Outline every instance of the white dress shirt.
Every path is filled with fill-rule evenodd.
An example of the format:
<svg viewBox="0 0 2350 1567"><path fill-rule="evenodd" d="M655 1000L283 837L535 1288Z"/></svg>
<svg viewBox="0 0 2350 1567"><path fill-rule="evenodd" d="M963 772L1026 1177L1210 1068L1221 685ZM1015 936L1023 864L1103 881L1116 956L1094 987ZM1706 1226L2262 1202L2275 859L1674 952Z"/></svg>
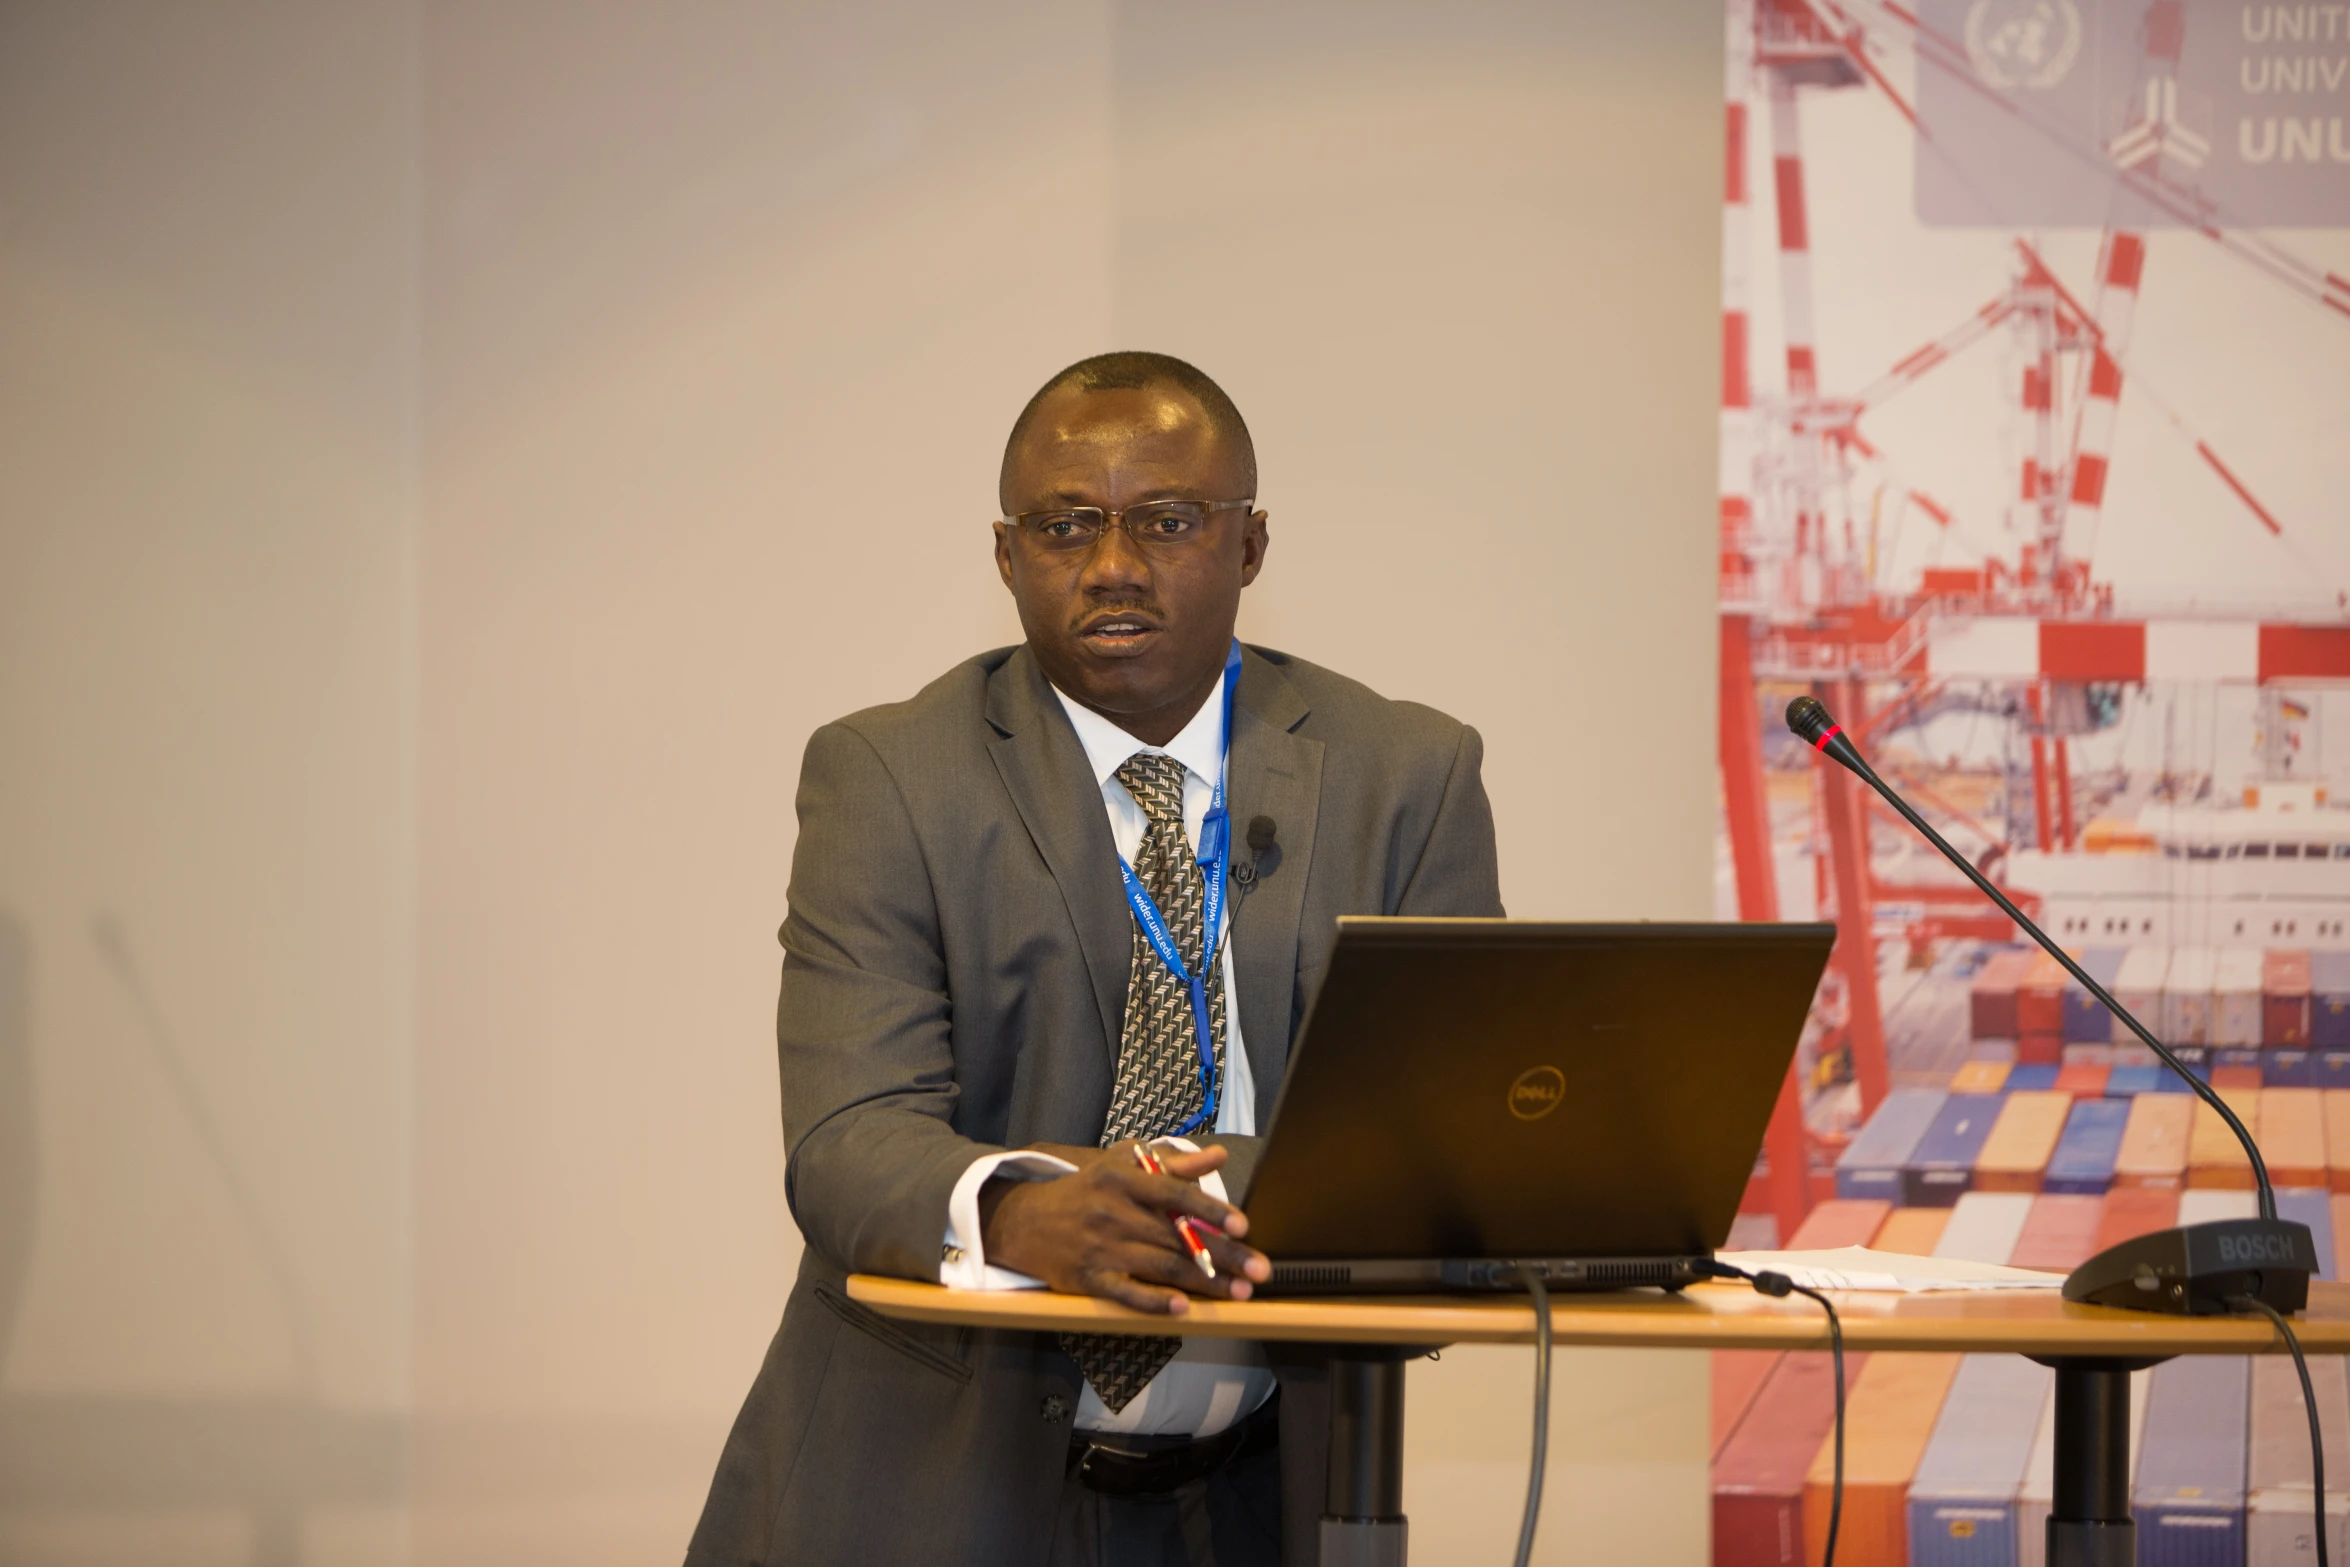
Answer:
<svg viewBox="0 0 2350 1567"><path fill-rule="evenodd" d="M1107 1433L1212 1436L1260 1406L1275 1383L1262 1347L1248 1341L1186 1338L1177 1356L1121 1410L1112 1414L1088 1385L1083 1391L1074 1422L1079 1428ZM1184 729L1163 749L1146 745L1056 689L1094 772L1118 852L1131 865L1147 828L1147 816L1114 775L1137 752L1171 755L1184 765L1183 809L1186 835L1194 852L1224 758L1222 680ZM990 1177L1050 1179L1074 1169L1066 1161L1041 1153L1015 1151L979 1158L966 1170L951 1195L940 1282L960 1288L1036 1288L1040 1280L987 1263L980 1242L977 1197ZM1229 943L1220 939L1231 923L1228 903L1218 937L1226 1004L1226 1032L1216 1131L1251 1136L1256 1130L1254 1083L1242 1038L1239 1006ZM1200 1185L1219 1200L1230 1201L1220 1175L1211 1173Z"/></svg>

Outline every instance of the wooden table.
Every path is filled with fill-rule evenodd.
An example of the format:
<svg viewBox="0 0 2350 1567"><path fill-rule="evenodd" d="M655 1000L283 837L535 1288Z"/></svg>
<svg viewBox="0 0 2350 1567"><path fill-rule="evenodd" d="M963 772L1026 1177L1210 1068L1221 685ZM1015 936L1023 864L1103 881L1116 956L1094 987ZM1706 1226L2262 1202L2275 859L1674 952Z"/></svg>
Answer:
<svg viewBox="0 0 2350 1567"><path fill-rule="evenodd" d="M2283 1345L2265 1318L2183 1318L2070 1304L2051 1291L2027 1293L1835 1296L1848 1351L2014 1352L2029 1356L2056 1371L2056 1473L2049 1537L2051 1567L2134 1567L2135 1547L2129 1508L2128 1373L2177 1355L2282 1353ZM1262 1300L1243 1303L1195 1300L1179 1327L1185 1335L1312 1343L1329 1348L1332 1406L1330 1487L1322 1529L1322 1567L1399 1567L1404 1560L1401 1467L1404 1362L1432 1348L1457 1343L1532 1343L1534 1310L1524 1295ZM1675 1297L1654 1292L1553 1296L1551 1319L1556 1344L1634 1348L1827 1349L1830 1335L1818 1306L1799 1297L1771 1300L1739 1284L1700 1284ZM1037 1291L965 1292L899 1279L859 1275L848 1280L850 1297L889 1317L1009 1329L1165 1333L1171 1322L1099 1300ZM2350 1284L2315 1283L2294 1329L2309 1352L2350 1353Z"/></svg>

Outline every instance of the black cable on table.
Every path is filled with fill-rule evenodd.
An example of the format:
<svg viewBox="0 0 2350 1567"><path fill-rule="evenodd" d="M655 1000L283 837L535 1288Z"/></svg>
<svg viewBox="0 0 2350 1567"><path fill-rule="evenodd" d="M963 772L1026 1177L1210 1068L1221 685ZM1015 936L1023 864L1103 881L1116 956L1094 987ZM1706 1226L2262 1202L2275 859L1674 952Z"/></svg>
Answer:
<svg viewBox="0 0 2350 1567"><path fill-rule="evenodd" d="M2266 1302L2250 1294L2230 1297L2227 1304L2238 1309L2249 1307L2267 1315L2284 1339L2293 1357L2303 1393L2310 1432L2317 1567L2329 1567L2322 1433L2318 1407L2303 1351L2286 1317Z"/></svg>
<svg viewBox="0 0 2350 1567"><path fill-rule="evenodd" d="M1536 1355L1532 1454L1527 1495L1515 1557L1515 1567L1528 1567L1535 1538L1545 1477L1550 1400L1550 1379L1552 1355L1552 1322L1546 1284L1535 1265L1525 1265L1519 1269L1530 1293L1536 1320Z"/></svg>
<svg viewBox="0 0 2350 1567"><path fill-rule="evenodd" d="M1831 1339L1835 1401L1833 1443L1833 1477L1831 1507L1822 1567L1833 1567L1840 1528L1845 1462L1845 1375L1840 1320L1831 1300L1818 1290L1796 1283L1785 1274L1773 1271L1751 1272L1711 1258L1698 1263L1698 1271L1711 1277L1744 1280L1759 1293L1779 1299L1797 1293L1817 1303L1826 1313ZM2319 1567L2329 1567L2321 1558Z"/></svg>

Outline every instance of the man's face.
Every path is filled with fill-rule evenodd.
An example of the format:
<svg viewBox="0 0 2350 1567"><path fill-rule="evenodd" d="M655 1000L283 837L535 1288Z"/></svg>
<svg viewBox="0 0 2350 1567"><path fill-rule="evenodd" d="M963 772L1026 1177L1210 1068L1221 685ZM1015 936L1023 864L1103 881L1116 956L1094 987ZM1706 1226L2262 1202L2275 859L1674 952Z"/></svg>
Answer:
<svg viewBox="0 0 2350 1567"><path fill-rule="evenodd" d="M1260 571L1267 542L1265 514L1235 509L1212 513L1199 542L1179 549L1138 546L1122 528L1108 527L1089 550L1058 554L998 523L995 557L1039 666L1054 685L1148 743L1163 744L1179 732L1215 683L1229 649L1241 591ZM1133 390L1059 390L1040 405L1005 465L1000 501L1007 517L1069 505L1115 510L1152 500L1232 501L1247 498L1248 476L1243 461L1210 425L1197 402L1178 388L1156 386Z"/></svg>

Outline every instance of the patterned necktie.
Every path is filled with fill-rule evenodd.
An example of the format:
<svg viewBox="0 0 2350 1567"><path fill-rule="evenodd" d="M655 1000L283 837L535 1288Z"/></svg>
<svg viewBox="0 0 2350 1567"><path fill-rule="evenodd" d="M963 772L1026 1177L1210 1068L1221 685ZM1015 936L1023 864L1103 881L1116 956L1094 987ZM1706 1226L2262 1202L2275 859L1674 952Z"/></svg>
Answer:
<svg viewBox="0 0 2350 1567"><path fill-rule="evenodd" d="M1100 1142L1105 1147L1127 1138L1149 1139L1170 1134L1206 1106L1188 989L1160 960L1137 921L1133 928L1126 1010L1111 1106ZM1205 885L1185 835L1182 808L1185 767L1172 756L1139 753L1122 765L1115 775L1145 813L1148 824L1133 865L1134 874L1157 906L1182 957L1194 973L1202 961ZM1179 1338L1065 1333L1060 1339L1108 1411L1118 1412L1157 1375L1180 1346ZM1220 1081L1225 1047L1225 1000L1220 962L1209 977L1211 1036Z"/></svg>

